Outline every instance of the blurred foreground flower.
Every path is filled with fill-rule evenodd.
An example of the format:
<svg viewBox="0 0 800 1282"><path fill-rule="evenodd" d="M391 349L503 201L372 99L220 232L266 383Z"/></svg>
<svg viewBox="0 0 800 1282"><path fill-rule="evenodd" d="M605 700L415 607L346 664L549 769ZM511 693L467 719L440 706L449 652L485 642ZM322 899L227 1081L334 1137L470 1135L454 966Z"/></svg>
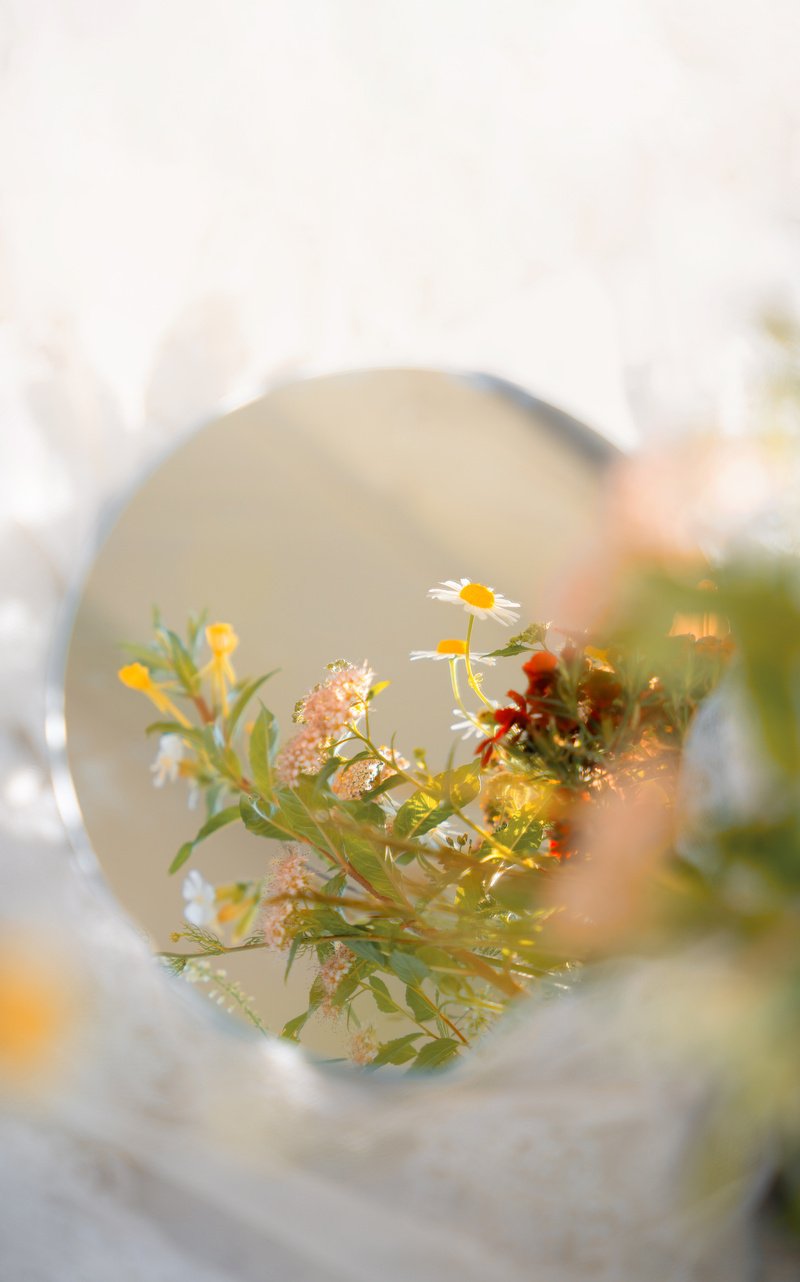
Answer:
<svg viewBox="0 0 800 1282"><path fill-rule="evenodd" d="M10 933L0 946L0 1092L28 1094L45 1090L58 1079L73 1041L80 1004L71 970L63 958L48 960L30 940Z"/></svg>

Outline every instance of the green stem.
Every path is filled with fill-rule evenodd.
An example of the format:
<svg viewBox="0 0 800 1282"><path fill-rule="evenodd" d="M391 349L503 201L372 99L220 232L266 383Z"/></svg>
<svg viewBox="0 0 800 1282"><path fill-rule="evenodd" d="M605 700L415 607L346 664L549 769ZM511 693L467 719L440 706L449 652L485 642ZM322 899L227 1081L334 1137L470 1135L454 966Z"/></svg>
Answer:
<svg viewBox="0 0 800 1282"><path fill-rule="evenodd" d="M465 663L469 684L473 691L484 704L488 708L494 710L494 706L490 700L483 694L479 684L476 680L473 672L470 653L470 643L475 620L475 616L470 613L465 644Z"/></svg>
<svg viewBox="0 0 800 1282"><path fill-rule="evenodd" d="M470 723L485 734L488 733L477 717L468 710L463 701L458 682L456 666L457 664L457 658L453 658L449 662L452 689L457 706Z"/></svg>

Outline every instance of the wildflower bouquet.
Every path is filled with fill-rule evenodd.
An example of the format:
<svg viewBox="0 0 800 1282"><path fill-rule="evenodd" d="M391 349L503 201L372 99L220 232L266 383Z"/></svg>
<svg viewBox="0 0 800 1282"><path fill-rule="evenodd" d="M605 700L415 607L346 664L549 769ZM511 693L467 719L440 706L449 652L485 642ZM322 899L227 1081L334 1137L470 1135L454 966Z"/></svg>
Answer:
<svg viewBox="0 0 800 1282"><path fill-rule="evenodd" d="M270 1021L208 959L233 952L267 949L285 953L287 974L300 954L312 958L316 972L304 1008L277 1033L297 1041L313 1015L342 1020L349 1035L349 1056L357 1065L437 1068L454 1058L544 976L568 983L582 958L582 947L550 928L561 911L559 869L587 859L588 818L624 799L651 798L668 810L674 803L669 781L693 713L718 679L730 648L716 637L673 636L651 653L627 639L563 633L540 623L528 627L499 649L474 648L475 622L510 625L519 621L518 605L485 585L461 578L432 588L428 596L466 613L465 634L411 653L412 660L440 662L450 679L459 742L446 761L433 766L419 748L406 760L386 732L376 733L376 700L387 684L367 666L338 661L295 708L295 733L282 741L275 717L258 697L269 676L238 679L231 662L239 641L231 624L192 619L181 638L156 616L152 643L132 648L134 660L118 672L123 684L147 696L161 715L147 730L161 738L154 770L156 785L182 777L205 802L205 821L172 859L170 874L183 869L206 840L232 822L281 846L260 879L211 886L196 868L184 875L185 924L172 938L190 947L162 955L173 971L208 982L266 1032ZM511 687L502 698L489 691L488 673L500 663L512 669ZM376 1012L393 1018L395 1036L379 1038L374 1026Z"/></svg>

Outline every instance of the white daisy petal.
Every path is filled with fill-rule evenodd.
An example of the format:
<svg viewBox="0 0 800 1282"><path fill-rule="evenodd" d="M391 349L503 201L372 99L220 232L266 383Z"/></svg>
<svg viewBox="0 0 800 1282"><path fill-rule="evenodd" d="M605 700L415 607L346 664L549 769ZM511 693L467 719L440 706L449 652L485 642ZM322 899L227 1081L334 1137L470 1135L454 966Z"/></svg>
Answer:
<svg viewBox="0 0 800 1282"><path fill-rule="evenodd" d="M449 639L440 641L436 650L413 650L410 655L412 662L420 659L441 660L448 660L465 661L466 645L461 639ZM472 663L482 663L492 667L495 663L495 659L487 654L474 653L470 652L470 659Z"/></svg>
<svg viewBox="0 0 800 1282"><path fill-rule="evenodd" d="M469 613L482 620L491 617L505 626L518 620L519 603L511 601L487 586L468 579L458 581L448 580L429 590L428 596L434 599L460 605Z"/></svg>
<svg viewBox="0 0 800 1282"><path fill-rule="evenodd" d="M455 732L463 732L460 736L463 741L473 738L482 739L486 736L479 722L465 715L461 710L457 708L453 710L453 714L456 719L452 724L450 729Z"/></svg>

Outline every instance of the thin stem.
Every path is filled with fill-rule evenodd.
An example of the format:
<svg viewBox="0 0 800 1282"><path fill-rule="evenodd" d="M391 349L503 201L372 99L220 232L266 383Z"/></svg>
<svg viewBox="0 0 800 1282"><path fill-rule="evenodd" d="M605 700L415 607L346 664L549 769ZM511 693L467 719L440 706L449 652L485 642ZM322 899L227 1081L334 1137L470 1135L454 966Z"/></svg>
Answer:
<svg viewBox="0 0 800 1282"><path fill-rule="evenodd" d="M477 717L464 704L460 691L457 675L457 658L454 658L449 661L451 684L457 707L472 725L481 730L484 734L488 733Z"/></svg>
<svg viewBox="0 0 800 1282"><path fill-rule="evenodd" d="M483 693L478 682L477 682L473 672L470 653L470 643L475 620L475 616L470 613L465 643L465 663L468 679L470 686L474 692L483 703L487 707L494 711L494 705Z"/></svg>

